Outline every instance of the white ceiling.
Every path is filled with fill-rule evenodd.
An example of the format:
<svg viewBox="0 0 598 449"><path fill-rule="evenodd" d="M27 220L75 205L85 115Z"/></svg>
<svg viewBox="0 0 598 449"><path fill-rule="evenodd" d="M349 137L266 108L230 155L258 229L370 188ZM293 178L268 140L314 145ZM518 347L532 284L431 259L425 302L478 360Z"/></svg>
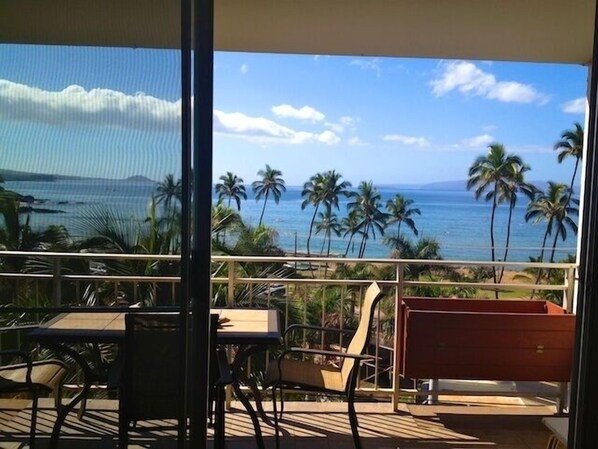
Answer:
<svg viewBox="0 0 598 449"><path fill-rule="evenodd" d="M586 64L592 57L595 0L215 0L215 41L217 50L234 51L315 54L337 54L503 60L570 63ZM15 43L172 48L177 48L180 41L179 0L0 0L0 42Z"/></svg>

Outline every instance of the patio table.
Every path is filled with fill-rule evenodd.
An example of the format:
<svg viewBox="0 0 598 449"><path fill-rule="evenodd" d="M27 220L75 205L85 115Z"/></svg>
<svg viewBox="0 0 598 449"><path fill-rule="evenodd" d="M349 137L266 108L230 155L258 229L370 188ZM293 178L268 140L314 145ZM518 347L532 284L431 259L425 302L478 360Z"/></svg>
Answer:
<svg viewBox="0 0 598 449"><path fill-rule="evenodd" d="M68 344L88 343L125 344L125 312L71 312L61 314L29 333L27 338L71 357L83 371L83 388L70 401L58 410L49 445L50 449L56 449L61 428L69 412L81 401L88 396L91 386L97 378L87 359L72 348ZM257 415L248 398L241 390L241 383L248 383L255 393L255 388L242 373L242 369L250 355L270 345L277 345L281 343L281 329L278 311L270 309L232 308L230 309L211 309L211 313L217 313L224 322L217 332L217 343L223 345L238 345L240 349L235 356L232 365L233 387L237 396L244 406L252 419L257 444L260 449L264 448L262 433ZM215 435L216 445L223 444L224 435ZM261 404L257 402L261 413Z"/></svg>

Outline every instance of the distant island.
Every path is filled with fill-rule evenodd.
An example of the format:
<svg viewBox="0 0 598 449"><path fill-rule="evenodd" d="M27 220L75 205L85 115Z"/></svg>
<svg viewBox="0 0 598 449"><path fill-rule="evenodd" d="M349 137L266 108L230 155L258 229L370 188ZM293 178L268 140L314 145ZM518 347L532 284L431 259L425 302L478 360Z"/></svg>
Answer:
<svg viewBox="0 0 598 449"><path fill-rule="evenodd" d="M131 176L124 179L114 179L91 177L72 176L51 174L27 172L4 169L0 169L0 178L4 181L34 181L53 182L65 180L91 180L114 181L139 182L154 183L156 182L144 176L140 175Z"/></svg>

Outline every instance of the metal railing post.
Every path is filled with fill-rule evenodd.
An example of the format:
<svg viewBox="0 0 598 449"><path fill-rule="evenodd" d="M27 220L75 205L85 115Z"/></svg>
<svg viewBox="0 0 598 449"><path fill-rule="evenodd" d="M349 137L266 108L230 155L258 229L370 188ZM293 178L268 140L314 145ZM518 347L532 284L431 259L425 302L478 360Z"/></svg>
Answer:
<svg viewBox="0 0 598 449"><path fill-rule="evenodd" d="M393 411L397 411L400 397L400 360L402 356L401 340L402 324L402 308L401 306L404 293L404 266L402 262L395 262L395 279L396 283L395 302L394 344L393 371L393 386L392 403Z"/></svg>
<svg viewBox="0 0 598 449"><path fill-rule="evenodd" d="M563 291L563 308L568 312L572 312L573 309L575 284L575 267L570 267L565 270L566 274L565 281L566 290Z"/></svg>
<svg viewBox="0 0 598 449"><path fill-rule="evenodd" d="M61 304L62 293L61 288L62 281L61 274L61 258L57 257L53 259L52 268L52 275L53 275L52 279L53 289L53 302L54 306L60 306Z"/></svg>
<svg viewBox="0 0 598 449"><path fill-rule="evenodd" d="M228 269L228 277L227 300L227 306L230 307L234 306L234 299L235 277L235 261L230 259L227 263Z"/></svg>
<svg viewBox="0 0 598 449"><path fill-rule="evenodd" d="M235 277L235 261L230 259L227 263L228 270L227 299L227 307L234 307L234 299ZM225 405L226 409L230 410L232 403L233 397L232 386L227 384L225 391ZM232 354L230 348L231 347L227 347L227 356L230 364L232 362Z"/></svg>

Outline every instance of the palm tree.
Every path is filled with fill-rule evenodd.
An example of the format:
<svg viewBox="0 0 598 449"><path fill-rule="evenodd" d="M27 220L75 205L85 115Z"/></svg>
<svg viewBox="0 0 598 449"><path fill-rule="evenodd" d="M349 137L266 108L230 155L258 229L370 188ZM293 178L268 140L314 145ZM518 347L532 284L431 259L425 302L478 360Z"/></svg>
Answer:
<svg viewBox="0 0 598 449"><path fill-rule="evenodd" d="M172 207L175 200L182 201L182 185L181 178L175 181L172 174L168 174L163 181L159 183L156 189L156 200L157 204L162 203L165 210L171 210Z"/></svg>
<svg viewBox="0 0 598 449"><path fill-rule="evenodd" d="M511 235L512 215L517 203L519 193L523 194L532 202L537 192L537 188L531 184L525 182L525 173L530 170L529 166L525 164L523 165L515 165L510 167L511 173L506 182L500 185L499 193L501 200L509 203L509 211L507 223L507 231L503 261L507 260ZM497 282L502 282L505 267L503 265Z"/></svg>
<svg viewBox="0 0 598 449"><path fill-rule="evenodd" d="M573 193L573 188L580 160L581 160L583 151L584 133L583 127L580 123L576 122L574 124L574 129L564 131L561 135L561 140L556 143L554 147L556 151L560 151L558 155L558 162L561 163L567 158L571 157L575 158L575 164L573 173L569 187L569 191L568 202L569 202Z"/></svg>
<svg viewBox="0 0 598 449"><path fill-rule="evenodd" d="M489 146L489 150L487 155L478 157L470 167L469 172L469 178L467 182L467 189L469 190L475 187L475 198L478 199L485 193L485 201L492 201L492 207L490 225L491 253L492 262L496 260L495 241L495 235L494 230L496 209L499 203L505 200L504 196L500 196L500 190L508 181L512 176L517 166L522 166L523 162L519 156L512 154L507 154L503 145L498 143L494 143ZM496 267L493 267L493 277L494 283L497 283L497 276ZM496 295L498 298L498 291Z"/></svg>
<svg viewBox="0 0 598 449"><path fill-rule="evenodd" d="M276 204L278 204L281 196L283 192L286 192L285 182L282 177L282 172L276 169L272 169L267 163L265 169L266 170L259 170L257 174L263 179L252 182L252 189L256 196L256 201L258 201L262 198L264 198L264 205L262 209L258 226L261 226L267 202L270 194L272 195Z"/></svg>
<svg viewBox="0 0 598 449"><path fill-rule="evenodd" d="M304 198L301 207L303 210L309 204L314 205L315 209L310 224L307 242L307 247L308 257L310 254L310 243L316 216L320 205L323 204L326 208L327 215L330 215L332 208L339 210L339 196L348 196L348 189L352 184L347 181L341 181L342 175L334 170L330 170L323 173L318 173L310 178L310 180L304 184L302 194Z"/></svg>
<svg viewBox="0 0 598 449"><path fill-rule="evenodd" d="M373 185L372 181L366 182L362 180L356 192L351 192L349 196L354 200L348 204L349 211L354 209L360 218L358 229L362 235L362 239L357 257L363 257L369 237L371 236L376 240L376 230L383 236L388 214L381 211L381 195Z"/></svg>
<svg viewBox="0 0 598 449"><path fill-rule="evenodd" d="M394 235L392 238L396 248L391 254L391 258L395 258L425 260L442 260L439 242L433 238L419 238L415 244L409 239L404 236L398 237L397 242L394 241ZM417 280L421 274L430 274L433 266L417 264L407 266L410 277Z"/></svg>
<svg viewBox="0 0 598 449"><path fill-rule="evenodd" d="M231 204L231 200L234 199L237 206L237 210L240 211L241 207L241 199L247 199L246 190L242 179L229 171L224 175L220 176L221 183L216 184L215 189L218 195L219 201L223 201L223 199L228 198L227 206L230 210Z"/></svg>
<svg viewBox="0 0 598 449"><path fill-rule="evenodd" d="M301 195L304 199L301 205L301 209L303 210L310 204L314 206L314 211L311 220L306 245L308 257L311 255L310 246L311 239L316 217L320 206L324 198L325 174L321 173L317 173L311 177L304 185Z"/></svg>
<svg viewBox="0 0 598 449"><path fill-rule="evenodd" d="M415 225L412 215L421 215L421 211L417 208L410 208L414 201L406 198L400 194L396 194L394 198L387 201L386 208L389 213L388 225L396 223L398 224L397 229L397 242L400 235L401 224L404 223L413 232L415 236L418 236L418 231Z"/></svg>
<svg viewBox="0 0 598 449"><path fill-rule="evenodd" d="M349 211L348 215L342 219L341 224L342 228L344 231L343 238L350 234L350 237L343 257L347 257L347 256L355 235L361 233L359 226L361 219L360 215L358 210L354 209Z"/></svg>
<svg viewBox="0 0 598 449"><path fill-rule="evenodd" d="M316 234L318 234L322 231L324 231L324 239L320 253L321 256L328 241L326 257L327 255L327 258L330 254L332 232L339 238L341 233L342 228L340 222L339 224L337 215L328 210L324 212L319 212L319 221L315 223Z"/></svg>
<svg viewBox="0 0 598 449"><path fill-rule="evenodd" d="M554 257L558 236L565 240L567 235L566 226L570 227L577 234L577 225L570 215L577 215L578 209L569 205L569 189L565 184L550 182L546 192L539 192L536 196L535 200L529 204L525 217L526 221L533 220L536 224L542 221L546 221L546 229L543 237L541 253L537 261L543 262L547 239L555 229L555 236L552 247L550 262L554 262ZM541 278L542 270L539 270L536 282ZM574 204L578 204L578 200L573 200Z"/></svg>

